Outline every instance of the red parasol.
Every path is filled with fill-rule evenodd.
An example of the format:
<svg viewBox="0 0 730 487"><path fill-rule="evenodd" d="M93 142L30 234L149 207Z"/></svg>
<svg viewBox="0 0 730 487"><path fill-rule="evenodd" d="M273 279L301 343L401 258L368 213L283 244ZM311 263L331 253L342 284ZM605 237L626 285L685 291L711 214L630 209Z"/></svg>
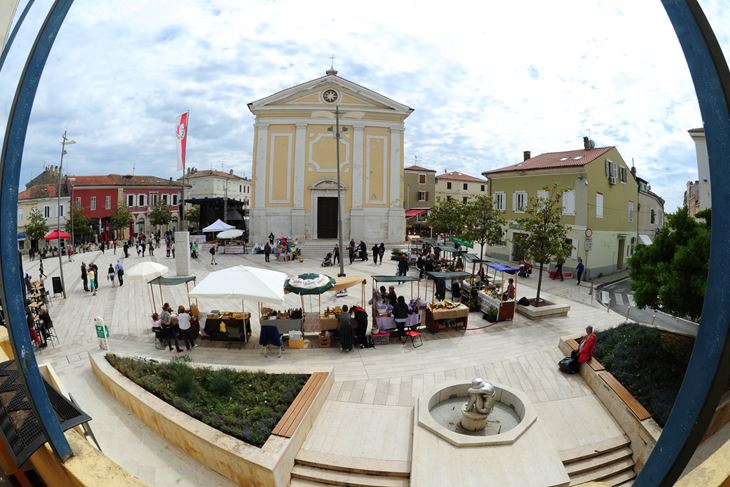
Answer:
<svg viewBox="0 0 730 487"><path fill-rule="evenodd" d="M57 240L59 237L59 233L58 229L55 229L50 232L43 237L47 241ZM69 239L72 237L67 233L61 230L60 234L60 238L64 240Z"/></svg>

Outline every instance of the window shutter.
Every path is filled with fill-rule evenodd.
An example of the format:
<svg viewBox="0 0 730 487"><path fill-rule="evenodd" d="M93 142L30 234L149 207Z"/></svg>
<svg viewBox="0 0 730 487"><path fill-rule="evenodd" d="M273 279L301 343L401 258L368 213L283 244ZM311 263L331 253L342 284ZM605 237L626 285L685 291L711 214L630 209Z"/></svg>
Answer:
<svg viewBox="0 0 730 487"><path fill-rule="evenodd" d="M609 162L607 158L605 161L605 175L608 176L610 175Z"/></svg>
<svg viewBox="0 0 730 487"><path fill-rule="evenodd" d="M517 192L513 192L512 205L512 210L517 212L518 208L517 202L518 198L517 199L518 194Z"/></svg>
<svg viewBox="0 0 730 487"><path fill-rule="evenodd" d="M429 193L427 190L425 193L425 201L429 201Z"/></svg>

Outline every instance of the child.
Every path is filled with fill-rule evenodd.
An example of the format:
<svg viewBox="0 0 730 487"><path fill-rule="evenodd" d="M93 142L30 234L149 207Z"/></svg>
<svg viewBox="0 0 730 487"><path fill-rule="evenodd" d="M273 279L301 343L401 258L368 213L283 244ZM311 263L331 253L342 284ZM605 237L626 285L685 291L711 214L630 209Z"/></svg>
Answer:
<svg viewBox="0 0 730 487"><path fill-rule="evenodd" d="M111 281L112 285L112 287L115 287L115 272L114 268L112 264L110 264L108 270L108 280Z"/></svg>

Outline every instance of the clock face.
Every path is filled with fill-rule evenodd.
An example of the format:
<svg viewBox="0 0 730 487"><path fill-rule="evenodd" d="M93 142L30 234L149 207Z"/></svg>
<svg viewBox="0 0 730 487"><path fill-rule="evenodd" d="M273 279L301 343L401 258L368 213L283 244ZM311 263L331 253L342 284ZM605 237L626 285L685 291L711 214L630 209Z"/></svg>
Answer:
<svg viewBox="0 0 730 487"><path fill-rule="evenodd" d="M338 93L334 90L332 89L328 89L322 95L325 102L329 103L333 103L337 101L339 97Z"/></svg>

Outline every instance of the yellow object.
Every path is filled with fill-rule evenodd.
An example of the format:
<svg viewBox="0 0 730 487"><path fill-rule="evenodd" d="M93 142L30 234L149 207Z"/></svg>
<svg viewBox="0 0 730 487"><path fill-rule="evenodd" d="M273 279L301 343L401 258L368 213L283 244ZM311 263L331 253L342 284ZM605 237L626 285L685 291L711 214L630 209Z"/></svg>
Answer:
<svg viewBox="0 0 730 487"><path fill-rule="evenodd" d="M289 339L288 343L288 347L290 348L297 349L303 349L304 347L304 338L296 340Z"/></svg>
<svg viewBox="0 0 730 487"><path fill-rule="evenodd" d="M222 333L227 333L227 329L226 325L224 321L221 321L219 324L219 332Z"/></svg>

